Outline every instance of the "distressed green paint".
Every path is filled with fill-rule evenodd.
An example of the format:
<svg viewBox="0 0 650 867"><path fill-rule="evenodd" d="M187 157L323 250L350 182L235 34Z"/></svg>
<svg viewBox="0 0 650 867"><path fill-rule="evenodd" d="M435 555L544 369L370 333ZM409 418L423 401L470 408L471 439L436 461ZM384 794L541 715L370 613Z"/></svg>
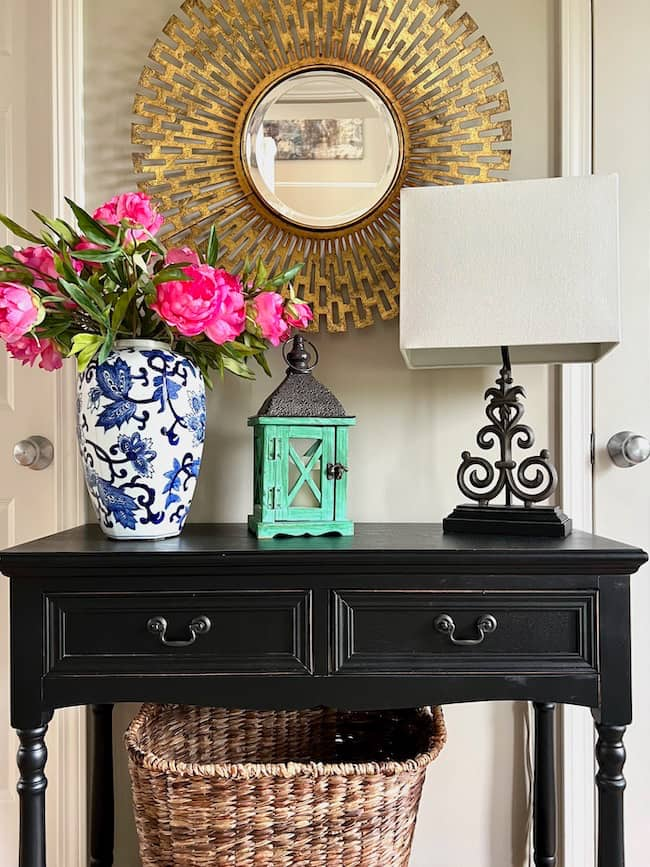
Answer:
<svg viewBox="0 0 650 867"><path fill-rule="evenodd" d="M344 473L342 479L336 483L335 492L335 512L338 520L345 520L347 517L347 503L348 477L349 473ZM345 466L349 466L348 459L348 427L341 427L336 429L335 433L336 437L336 448L337 462Z"/></svg>
<svg viewBox="0 0 650 867"><path fill-rule="evenodd" d="M256 416L247 422L254 428L254 507L249 519L249 528L259 538L272 538L278 535L320 535L332 533L349 536L354 534L354 524L347 519L347 473L339 480L327 478L327 465L338 463L348 466L348 428L357 421L353 418L268 417ZM314 444L304 452L296 447L295 440L314 440ZM313 499L313 507L300 502L300 493L309 491L309 499ZM315 480L312 472L318 464L320 471ZM290 480L290 470L293 466L295 476Z"/></svg>
<svg viewBox="0 0 650 867"><path fill-rule="evenodd" d="M281 535L292 536L317 536L329 534L336 534L342 536L354 536L354 523L350 521L313 522L279 522L265 523L258 520L255 516L251 514L248 521L249 529L260 539L271 539Z"/></svg>

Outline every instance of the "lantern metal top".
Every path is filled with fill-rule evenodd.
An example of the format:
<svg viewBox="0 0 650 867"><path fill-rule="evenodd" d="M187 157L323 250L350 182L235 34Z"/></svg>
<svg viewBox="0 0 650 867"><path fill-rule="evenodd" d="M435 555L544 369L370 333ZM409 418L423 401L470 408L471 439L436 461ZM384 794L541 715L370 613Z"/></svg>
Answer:
<svg viewBox="0 0 650 867"><path fill-rule="evenodd" d="M347 418L345 410L340 401L311 374L318 361L318 353L314 345L299 334L294 336L290 350L287 343L283 350L283 355L288 365L285 379L267 398L258 411L257 417L308 418ZM312 355L306 347L306 343L312 350Z"/></svg>

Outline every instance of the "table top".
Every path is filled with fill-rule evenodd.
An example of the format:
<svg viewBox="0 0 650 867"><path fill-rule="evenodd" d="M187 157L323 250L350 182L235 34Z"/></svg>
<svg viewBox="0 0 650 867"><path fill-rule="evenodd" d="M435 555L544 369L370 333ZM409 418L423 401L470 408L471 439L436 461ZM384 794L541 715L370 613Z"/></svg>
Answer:
<svg viewBox="0 0 650 867"><path fill-rule="evenodd" d="M243 524L189 524L181 536L157 541L115 541L105 537L97 525L88 524L14 547L0 553L0 569L7 574L22 573L24 567L44 566L59 569L82 558L92 557L113 568L121 562L149 564L156 562L167 567L180 558L231 564L270 559L275 565L286 560L294 565L374 563L385 565L389 564L482 567L501 566L505 560L529 569L541 564L546 568L587 569L591 572L601 569L607 574L631 574L647 561L647 555L641 549L579 531L564 539L479 535L443 534L441 524L392 523L356 524L354 537L327 536L257 540Z"/></svg>

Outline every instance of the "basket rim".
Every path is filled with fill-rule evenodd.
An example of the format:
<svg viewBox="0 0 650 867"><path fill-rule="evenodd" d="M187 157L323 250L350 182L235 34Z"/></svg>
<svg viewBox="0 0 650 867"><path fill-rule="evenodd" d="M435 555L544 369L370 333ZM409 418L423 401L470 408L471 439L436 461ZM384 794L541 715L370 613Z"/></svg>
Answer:
<svg viewBox="0 0 650 867"><path fill-rule="evenodd" d="M178 762L172 759L162 757L151 751L142 749L139 742L139 735L144 724L159 715L171 705L145 703L133 719L124 736L125 745L131 761L141 768L179 777L207 777L236 780L241 779L247 780L268 777L290 778L299 776L316 778L339 776L394 776L398 774L418 772L425 768L437 758L446 743L447 733L442 707L435 706L420 709L431 714L432 731L429 741L428 749L404 761L367 762L363 763L286 762L280 763L226 763Z"/></svg>

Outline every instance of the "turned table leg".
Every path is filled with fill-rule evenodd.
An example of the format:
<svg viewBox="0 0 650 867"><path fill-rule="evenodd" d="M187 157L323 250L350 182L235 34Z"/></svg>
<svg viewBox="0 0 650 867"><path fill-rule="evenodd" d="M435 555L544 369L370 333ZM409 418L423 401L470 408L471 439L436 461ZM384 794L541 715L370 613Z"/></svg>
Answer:
<svg viewBox="0 0 650 867"><path fill-rule="evenodd" d="M623 739L626 727L612 725L596 724L598 739L596 747L596 755L598 766L596 781L598 789L598 867L624 867L625 862L624 845L624 822L623 795L626 783L623 771L626 755Z"/></svg>
<svg viewBox="0 0 650 867"><path fill-rule="evenodd" d="M92 705L93 734L90 847L90 867L113 867L114 834L114 802L113 779L112 728L112 704Z"/></svg>
<svg viewBox="0 0 650 867"><path fill-rule="evenodd" d="M47 780L44 772L47 756L45 741L47 725L29 729L19 729L17 733L20 741L17 757L17 762L20 776L17 785L20 803L20 822L19 867L46 867L45 830L45 795Z"/></svg>
<svg viewBox="0 0 650 867"><path fill-rule="evenodd" d="M535 727L534 812L533 830L534 864L538 867L556 867L556 844L557 837L556 828L556 810L555 753L554 718L555 714L555 703L534 703Z"/></svg>

